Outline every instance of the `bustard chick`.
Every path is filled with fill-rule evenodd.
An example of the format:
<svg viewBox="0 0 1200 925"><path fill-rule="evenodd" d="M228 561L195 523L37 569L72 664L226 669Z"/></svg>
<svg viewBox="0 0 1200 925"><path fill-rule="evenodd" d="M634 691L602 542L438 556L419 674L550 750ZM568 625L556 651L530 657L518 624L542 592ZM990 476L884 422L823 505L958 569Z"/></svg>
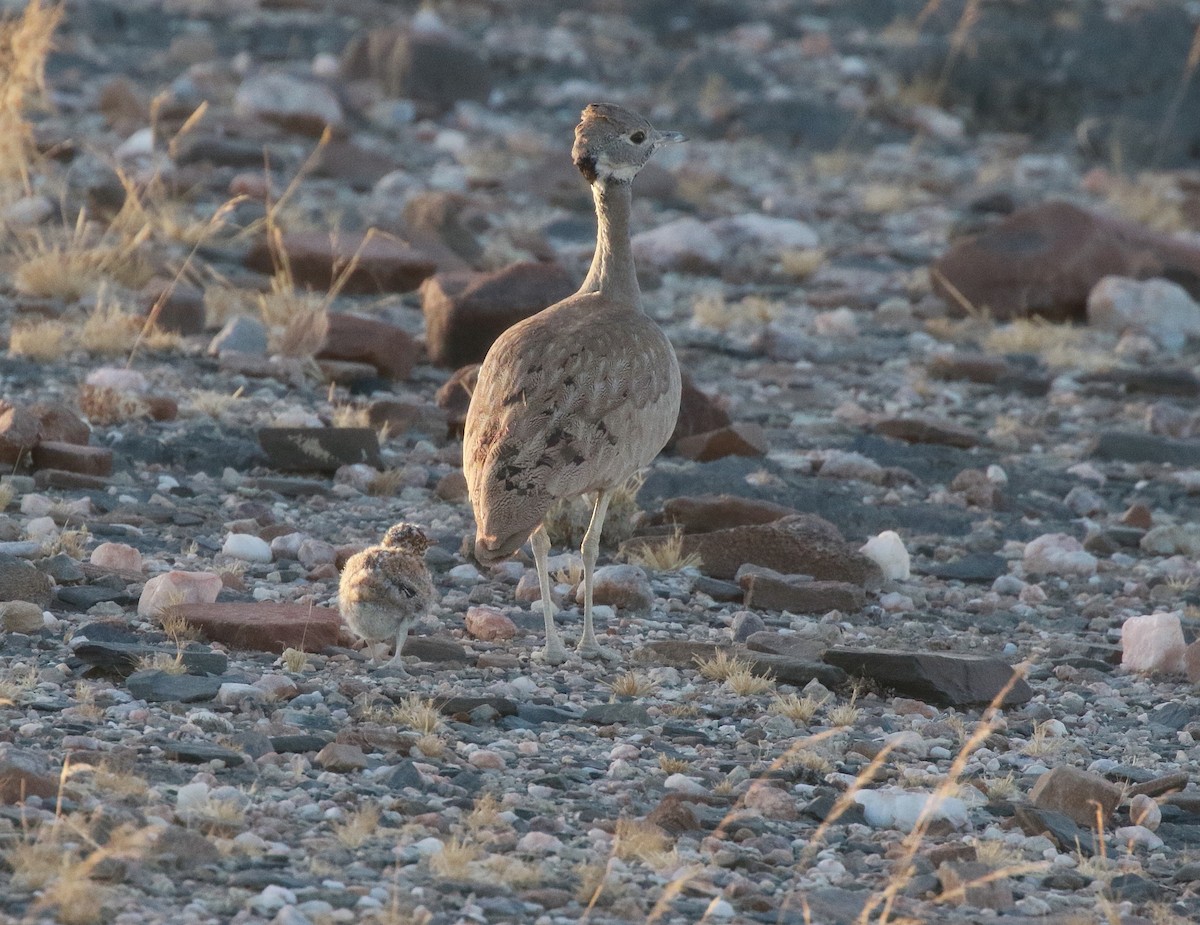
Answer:
<svg viewBox="0 0 1200 925"><path fill-rule="evenodd" d="M405 675L402 659L403 646L411 626L429 611L434 597L434 587L423 555L431 543L419 527L408 523L399 523L389 528L379 545L369 547L348 560L341 574L339 589L339 606L344 622L358 635L371 642L395 638L395 655L383 667L395 669Z"/></svg>
<svg viewBox="0 0 1200 925"><path fill-rule="evenodd" d="M546 634L544 657L549 664L561 664L567 656L555 626L546 561L550 543L542 522L554 501L594 493L595 509L581 547L584 569L584 631L577 650L586 657L616 657L597 643L592 619L592 579L610 494L659 453L676 425L680 396L680 373L674 350L662 330L643 312L630 244L631 183L656 149L684 137L654 129L644 117L612 104L591 104L584 111L575 132L572 160L591 185L598 223L596 249L589 272L576 294L511 327L496 340L482 364L467 415L464 440L464 470L477 523L476 558L486 564L509 556L530 537L540 583Z"/></svg>

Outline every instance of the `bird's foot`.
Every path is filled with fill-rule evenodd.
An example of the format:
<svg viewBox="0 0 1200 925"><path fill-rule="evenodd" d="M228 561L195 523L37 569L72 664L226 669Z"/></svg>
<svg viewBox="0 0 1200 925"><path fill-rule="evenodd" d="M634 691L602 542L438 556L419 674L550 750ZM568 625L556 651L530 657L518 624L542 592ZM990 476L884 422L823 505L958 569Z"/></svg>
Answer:
<svg viewBox="0 0 1200 925"><path fill-rule="evenodd" d="M551 666L557 666L566 662L569 656L558 637L547 638L546 644L542 648L534 651L533 658Z"/></svg>
<svg viewBox="0 0 1200 925"><path fill-rule="evenodd" d="M388 661L380 665L374 669L373 674L404 678L411 678L410 674L402 663L392 661Z"/></svg>
<svg viewBox="0 0 1200 925"><path fill-rule="evenodd" d="M622 656L614 649L599 645L594 638L590 640L585 639L580 642L576 650L581 657L585 659L602 660L609 663L614 663L622 661Z"/></svg>

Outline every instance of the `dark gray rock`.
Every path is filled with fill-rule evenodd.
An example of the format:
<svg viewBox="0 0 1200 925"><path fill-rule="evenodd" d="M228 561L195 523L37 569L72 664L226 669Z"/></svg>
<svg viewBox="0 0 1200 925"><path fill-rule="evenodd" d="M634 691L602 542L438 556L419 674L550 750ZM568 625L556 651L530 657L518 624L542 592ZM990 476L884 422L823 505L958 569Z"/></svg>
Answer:
<svg viewBox="0 0 1200 925"><path fill-rule="evenodd" d="M594 705L586 709L579 722L601 725L626 724L630 725L645 726L651 724L651 719L648 709L642 704L631 702L619 702L604 704Z"/></svg>
<svg viewBox="0 0 1200 925"><path fill-rule="evenodd" d="M573 713L554 706L538 704L523 704L518 707L518 717L530 724L539 725L546 723L569 723L578 720L578 714Z"/></svg>
<svg viewBox="0 0 1200 925"><path fill-rule="evenodd" d="M1115 901L1127 901L1137 904L1153 902L1163 898L1164 894L1163 888L1160 884L1132 873L1116 875L1104 889L1103 894L1106 898Z"/></svg>
<svg viewBox="0 0 1200 925"><path fill-rule="evenodd" d="M95 642L88 640L74 647L74 654L87 664L95 668L120 674L127 674L135 670L139 661L160 656L174 659L178 654L187 673L221 675L228 669L228 657L223 653L207 649L186 649L182 651L136 643L118 642Z"/></svg>
<svg viewBox="0 0 1200 925"><path fill-rule="evenodd" d="M86 576L77 561L64 553L60 553L36 562L36 566L60 584L79 582L84 580Z"/></svg>
<svg viewBox="0 0 1200 925"><path fill-rule="evenodd" d="M941 705L964 706L990 703L1013 678L1013 667L998 659L970 655L877 649L861 649L838 647L826 651L824 661L855 675L860 675L913 697ZM1022 679L1017 679L1003 700L1003 705L1009 706L1027 702L1033 695L1033 689Z"/></svg>
<svg viewBox="0 0 1200 925"><path fill-rule="evenodd" d="M765 631L766 627L761 617L751 611L740 611L734 614L731 627L732 636L735 642L746 642L753 634Z"/></svg>
<svg viewBox="0 0 1200 925"><path fill-rule="evenodd" d="M83 612L88 610L97 603L111 601L123 604L130 604L135 603L136 599L123 589L115 589L93 584L91 585L61 586L56 591L56 596L60 602L72 609Z"/></svg>
<svg viewBox="0 0 1200 925"><path fill-rule="evenodd" d="M313 733L292 733L269 737L270 744L275 752L281 754L300 754L319 751L332 740L332 736Z"/></svg>
<svg viewBox="0 0 1200 925"><path fill-rule="evenodd" d="M313 428L268 427L258 430L259 441L268 458L268 465L277 470L332 473L341 466L364 463L379 469L383 468L376 431L369 428L346 427Z"/></svg>
<svg viewBox="0 0 1200 925"><path fill-rule="evenodd" d="M1092 832L1079 826L1065 813L1039 808L1027 803L1023 803L1013 806L1013 815L1020 828L1028 835L1033 836L1045 834L1053 840L1062 851L1080 851L1089 856L1094 856L1099 850Z"/></svg>
<svg viewBox="0 0 1200 925"><path fill-rule="evenodd" d="M1179 440L1151 434L1109 431L1099 434L1092 446L1090 454L1097 459L1128 462L1145 462L1187 467L1200 466L1200 440Z"/></svg>
<svg viewBox="0 0 1200 925"><path fill-rule="evenodd" d="M201 677L185 674L172 674L159 670L143 670L130 675L126 680L126 686L133 697L151 702L178 702L185 703L207 701L215 697L222 683L222 679L215 677Z"/></svg>
<svg viewBox="0 0 1200 925"><path fill-rule="evenodd" d="M214 760L220 760L230 767L240 765L245 762L245 756L238 751L211 744L196 742L173 742L162 746L165 755L168 759L186 763L199 764Z"/></svg>
<svg viewBox="0 0 1200 925"><path fill-rule="evenodd" d="M469 658L463 646L454 640L443 636L415 636L411 635L406 639L402 655L415 657L424 662L438 663L467 662Z"/></svg>
<svg viewBox="0 0 1200 925"><path fill-rule="evenodd" d="M517 704L507 698L496 696L473 697L467 696L457 696L445 700L435 699L436 704L441 712L447 715L469 714L481 707L491 707L498 715L507 716L517 715Z"/></svg>
<svg viewBox="0 0 1200 925"><path fill-rule="evenodd" d="M923 566L919 564L914 566L914 571L943 580L956 580L968 583L990 583L1000 576L1008 573L1008 562L1003 558L996 555L981 553L972 553L948 562L933 563Z"/></svg>

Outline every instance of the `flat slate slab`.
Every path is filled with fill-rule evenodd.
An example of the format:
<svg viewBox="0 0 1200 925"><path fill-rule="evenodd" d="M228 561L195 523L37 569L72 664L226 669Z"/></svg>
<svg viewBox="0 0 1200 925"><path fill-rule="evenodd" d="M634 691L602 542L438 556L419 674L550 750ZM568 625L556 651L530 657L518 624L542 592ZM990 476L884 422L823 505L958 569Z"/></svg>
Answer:
<svg viewBox="0 0 1200 925"><path fill-rule="evenodd" d="M1129 462L1145 462L1187 467L1200 466L1200 440L1181 440L1150 434L1112 431L1099 434L1092 445L1090 455L1098 459Z"/></svg>
<svg viewBox="0 0 1200 925"><path fill-rule="evenodd" d="M260 445L268 457L268 466L284 471L334 473L340 466L363 463L379 469L383 468L376 431L370 428L338 427L321 428L289 427L266 427L257 431Z"/></svg>
<svg viewBox="0 0 1200 925"><path fill-rule="evenodd" d="M1011 665L999 659L981 656L882 649L860 649L835 646L824 653L824 661L854 675L864 676L907 695L931 703L949 706L970 706L990 703L1012 679L1014 671ZM1003 707L1027 702L1033 695L1033 690L1024 679L1017 679L1002 702Z"/></svg>

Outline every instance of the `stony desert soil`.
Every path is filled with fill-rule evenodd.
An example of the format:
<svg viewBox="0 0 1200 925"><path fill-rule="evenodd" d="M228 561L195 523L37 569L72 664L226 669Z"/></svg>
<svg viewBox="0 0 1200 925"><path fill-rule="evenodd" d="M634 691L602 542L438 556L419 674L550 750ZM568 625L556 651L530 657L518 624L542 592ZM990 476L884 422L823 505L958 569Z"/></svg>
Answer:
<svg viewBox="0 0 1200 925"><path fill-rule="evenodd" d="M0 452L7 467L0 539L0 921L88 923L883 923L1182 923L1200 920L1197 651L1200 460L1200 336L1196 94L1186 65L1195 9L1175 3L662 2L401 4L357 0L68 1L38 90L35 67L5 117L28 119L32 150L9 132L4 182ZM591 100L617 101L690 138L656 159L635 183L635 245L646 310L666 328L693 385L673 443L611 515L597 623L623 664L539 664L542 619L529 556L482 571L469 554L474 527L460 466L465 371L500 328L572 291L589 261L595 233L587 187L568 162L573 124ZM407 677L375 667L379 655L337 625L338 567L401 519L424 527L439 602L409 640ZM576 636L580 509L555 519L558 622ZM1117 283L1103 297L1090 290L1107 274L1170 278L1186 287Z"/></svg>

